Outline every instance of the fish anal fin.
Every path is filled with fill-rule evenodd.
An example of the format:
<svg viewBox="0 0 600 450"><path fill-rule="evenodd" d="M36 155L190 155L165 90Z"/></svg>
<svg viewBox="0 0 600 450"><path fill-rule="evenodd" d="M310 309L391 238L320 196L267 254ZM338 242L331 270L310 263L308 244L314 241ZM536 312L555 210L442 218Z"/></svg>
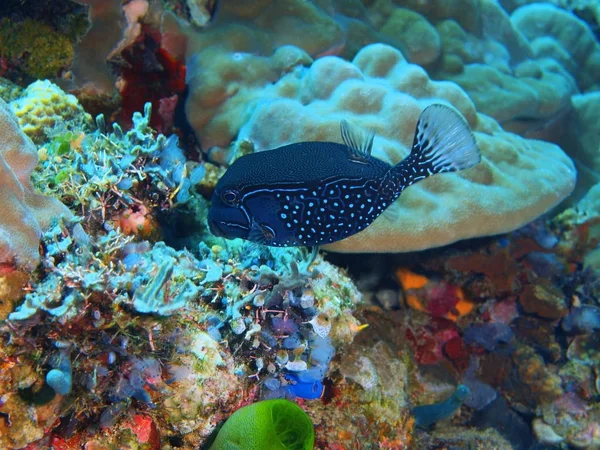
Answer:
<svg viewBox="0 0 600 450"><path fill-rule="evenodd" d="M361 162L367 162L371 155L375 133L372 129L364 130L359 127L353 126L345 120L342 120L340 126L342 139L344 143L350 150L350 159Z"/></svg>
<svg viewBox="0 0 600 450"><path fill-rule="evenodd" d="M399 223L400 219L400 211L398 205L397 207L395 203L392 203L387 207L381 215L388 221L395 224Z"/></svg>
<svg viewBox="0 0 600 450"><path fill-rule="evenodd" d="M314 263L318 255L319 251L319 246L317 245L310 247L311 252L308 259L307 264L307 269Z"/></svg>

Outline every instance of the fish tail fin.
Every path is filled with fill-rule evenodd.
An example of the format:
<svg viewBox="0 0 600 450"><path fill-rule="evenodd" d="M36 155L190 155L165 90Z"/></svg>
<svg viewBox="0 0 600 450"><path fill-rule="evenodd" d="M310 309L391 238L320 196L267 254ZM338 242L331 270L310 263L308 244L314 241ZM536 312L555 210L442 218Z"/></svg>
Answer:
<svg viewBox="0 0 600 450"><path fill-rule="evenodd" d="M469 168L477 164L481 158L480 152L469 125L463 117L452 108L441 104L435 104L426 108L421 114L417 123L412 149L410 155L398 164L395 168L408 185L434 174L446 172L452 172Z"/></svg>

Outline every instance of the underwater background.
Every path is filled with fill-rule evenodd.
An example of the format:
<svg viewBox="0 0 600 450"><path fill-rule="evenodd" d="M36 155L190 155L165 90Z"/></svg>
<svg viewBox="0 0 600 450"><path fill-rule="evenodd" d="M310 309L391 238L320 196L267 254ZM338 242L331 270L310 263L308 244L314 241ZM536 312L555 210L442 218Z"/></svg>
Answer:
<svg viewBox="0 0 600 450"><path fill-rule="evenodd" d="M0 449L145 449L599 449L600 439L600 1L596 0L103 0L1 0L0 21ZM409 155L419 114L432 103L450 106L464 117L481 151L482 161L470 169L430 177L409 188L371 226L349 238L321 247L316 257L305 247L274 248L210 233L206 218L215 186L230 165L244 155L305 141L341 142L340 121L374 131L373 156L393 166Z"/></svg>

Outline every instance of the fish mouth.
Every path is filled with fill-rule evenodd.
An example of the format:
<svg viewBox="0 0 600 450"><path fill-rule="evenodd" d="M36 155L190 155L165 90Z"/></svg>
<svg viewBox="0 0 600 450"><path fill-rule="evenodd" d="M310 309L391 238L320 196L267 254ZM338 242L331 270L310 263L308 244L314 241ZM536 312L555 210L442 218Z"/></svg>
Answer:
<svg viewBox="0 0 600 450"><path fill-rule="evenodd" d="M225 237L225 234L223 230L219 227L218 222L211 218L208 218L208 224L210 232L214 235L218 237Z"/></svg>

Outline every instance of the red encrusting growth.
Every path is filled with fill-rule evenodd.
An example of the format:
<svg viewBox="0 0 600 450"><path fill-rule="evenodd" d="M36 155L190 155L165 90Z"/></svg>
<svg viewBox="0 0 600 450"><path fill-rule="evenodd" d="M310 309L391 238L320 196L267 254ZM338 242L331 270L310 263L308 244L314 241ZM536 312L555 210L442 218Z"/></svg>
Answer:
<svg viewBox="0 0 600 450"><path fill-rule="evenodd" d="M141 34L132 45L123 50L121 56L125 62L120 69L119 91L122 99L122 105L120 113L120 122L127 128L131 126L131 118L134 112L143 111L145 102L151 102L153 113L151 119L150 126L162 133L168 132L173 123L173 117L179 97L186 89L186 65L170 54L166 49L161 46L161 34L157 31L143 26Z"/></svg>

